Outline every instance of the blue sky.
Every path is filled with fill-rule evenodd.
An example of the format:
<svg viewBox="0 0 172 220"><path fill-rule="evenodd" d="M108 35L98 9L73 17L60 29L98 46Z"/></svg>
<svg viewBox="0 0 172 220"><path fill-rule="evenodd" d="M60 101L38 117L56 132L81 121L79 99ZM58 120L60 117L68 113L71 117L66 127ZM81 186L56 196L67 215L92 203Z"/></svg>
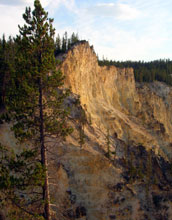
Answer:
<svg viewBox="0 0 172 220"><path fill-rule="evenodd" d="M54 18L54 25L56 29L56 33L60 33L61 37L66 30L70 36L74 32L79 34L80 38L87 40L94 46L95 51L101 59L103 57L114 60L143 60L147 61L151 60L168 58L172 59L172 0L93 0L40 0L45 10L49 12L49 17ZM26 6L31 6L33 9L33 0L0 0L0 34L6 33L6 36L11 35L15 36L18 31L18 24L23 24L22 15Z"/></svg>

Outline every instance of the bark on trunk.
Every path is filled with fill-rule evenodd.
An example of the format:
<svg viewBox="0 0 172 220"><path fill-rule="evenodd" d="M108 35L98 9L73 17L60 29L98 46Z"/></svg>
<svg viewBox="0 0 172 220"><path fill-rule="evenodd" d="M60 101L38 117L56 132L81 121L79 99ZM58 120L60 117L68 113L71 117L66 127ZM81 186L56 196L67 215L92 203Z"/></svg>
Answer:
<svg viewBox="0 0 172 220"><path fill-rule="evenodd" d="M39 87L39 100L40 118L40 135L41 153L41 162L42 164L45 168L46 169L45 174L45 182L43 188L43 201L45 202L44 209L44 216L46 220L51 220L50 205L50 198L49 189L48 172L47 168L48 170L47 154L44 137L44 125L43 108L43 102L42 85L42 81L40 76Z"/></svg>

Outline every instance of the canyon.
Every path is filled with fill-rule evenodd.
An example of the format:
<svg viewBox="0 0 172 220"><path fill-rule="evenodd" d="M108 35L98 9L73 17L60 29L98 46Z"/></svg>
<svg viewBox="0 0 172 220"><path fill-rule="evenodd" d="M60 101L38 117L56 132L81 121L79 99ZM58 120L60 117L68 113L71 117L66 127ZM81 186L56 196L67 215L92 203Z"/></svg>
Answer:
<svg viewBox="0 0 172 220"><path fill-rule="evenodd" d="M99 66L96 54L93 48L85 41L80 41L64 54L60 55L56 58L60 63L58 67L63 73L65 77L64 84L64 88L70 88L72 94L65 103L71 108L71 116L70 123L74 129L73 133L64 141L60 142L57 140L52 144L49 145L49 154L48 158L49 162L50 192L53 203L51 207L54 220L72 219L85 220L106 220L110 219L123 220L168 220L172 219L172 154L171 150L172 146L172 88L164 83L156 81L151 83L139 83L135 81L133 68L117 68L114 66ZM5 124L0 127L0 137L1 143L15 148L15 144L14 137L10 130L9 125ZM85 117L85 121L83 125L84 141L80 145L80 128L82 112L84 112ZM76 105L76 100L80 98L80 106Z"/></svg>

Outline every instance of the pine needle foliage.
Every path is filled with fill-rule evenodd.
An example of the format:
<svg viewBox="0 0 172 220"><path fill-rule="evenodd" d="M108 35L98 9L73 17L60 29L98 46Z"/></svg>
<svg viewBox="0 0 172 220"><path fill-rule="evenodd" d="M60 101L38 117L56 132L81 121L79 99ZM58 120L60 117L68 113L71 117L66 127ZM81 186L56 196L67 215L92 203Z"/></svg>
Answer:
<svg viewBox="0 0 172 220"><path fill-rule="evenodd" d="M51 220L48 170L47 151L48 151L47 140L49 138L65 138L72 130L70 126L68 126L67 121L69 113L69 110L64 107L64 100L69 94L68 90L61 89L63 84L64 78L63 74L59 71L56 70L56 63L54 55L54 38L55 30L52 25L53 19L48 18L48 14L43 8L39 0L34 0L34 8L33 12L29 6L23 15L25 22L23 27L19 26L19 34L15 40L16 46L15 69L11 74L10 79L10 83L11 87L8 89L5 102L7 112L3 115L3 119L13 121L12 129L19 144L23 143L36 154L35 160L40 161L39 169L40 171L44 170L44 180L42 186L42 203L44 207L42 213L43 218L47 220ZM33 183L37 183L37 178L37 174Z"/></svg>

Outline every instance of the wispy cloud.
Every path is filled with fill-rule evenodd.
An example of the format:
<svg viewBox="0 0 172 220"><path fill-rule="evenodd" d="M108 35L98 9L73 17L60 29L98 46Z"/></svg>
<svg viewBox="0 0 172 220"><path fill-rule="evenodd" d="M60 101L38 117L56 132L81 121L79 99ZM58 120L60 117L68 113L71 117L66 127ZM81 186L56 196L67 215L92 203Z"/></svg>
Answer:
<svg viewBox="0 0 172 220"><path fill-rule="evenodd" d="M110 59L123 60L143 60L158 59L162 57L172 57L172 53L168 48L172 47L172 40L171 38L172 32L169 27L170 23L172 23L172 17L171 15L172 5L169 0L165 2L161 0L119 0L115 4L113 0L111 3L98 3L90 4L85 7L81 8L78 11L77 17L74 25L75 29L79 30L79 35L88 40L94 45L96 51L100 57L104 56Z"/></svg>
<svg viewBox="0 0 172 220"><path fill-rule="evenodd" d="M18 34L18 24L22 25L24 22L22 15L24 13L26 6L33 6L33 0L0 0L0 28L1 26L0 33L0 38L4 32L6 36L13 35L11 36L16 36L14 35Z"/></svg>
<svg viewBox="0 0 172 220"><path fill-rule="evenodd" d="M49 16L54 18L54 25L58 33L63 34L66 30L69 35L73 32L78 32L80 38L88 40L93 44L96 52L100 57L104 56L110 59L123 60L129 59L134 60L148 60L162 58L172 58L172 13L171 15L172 7L171 0L108 0L45 0L40 0L45 10L49 12ZM26 6L32 6L34 1L35 0L0 0L0 32L1 36L4 31L7 35L11 34L14 36L18 31L17 24L23 24L22 15Z"/></svg>
<svg viewBox="0 0 172 220"><path fill-rule="evenodd" d="M0 25L1 29L0 30L0 38L4 32L6 36L13 35L13 36L18 33L18 26L16 25L23 23L22 18L22 16L23 10L19 7L13 6L11 7L5 5L1 6L0 4ZM15 7L15 13L14 11L14 7Z"/></svg>
<svg viewBox="0 0 172 220"><path fill-rule="evenodd" d="M14 35L18 34L18 24L22 25L24 22L22 15L24 12L26 7L30 6L33 10L33 5L34 1L32 0L0 0L0 27L1 27L0 31L0 35L1 37L4 32L8 37L9 35L16 36ZM46 11L48 10L51 18L52 16L53 18L53 14L60 6L64 5L66 8L70 8L70 6L73 6L75 2L74 0L40 0L40 1L42 5L45 9Z"/></svg>
<svg viewBox="0 0 172 220"><path fill-rule="evenodd" d="M61 5L65 5L68 8L70 9L74 4L75 0L40 0L41 3L43 7L54 8L54 10L59 9L57 8ZM33 5L34 0L0 0L0 5L17 6L28 6Z"/></svg>
<svg viewBox="0 0 172 220"><path fill-rule="evenodd" d="M43 6L46 7L51 14L52 16L60 6L64 6L70 11L74 11L75 9L75 0L41 0Z"/></svg>
<svg viewBox="0 0 172 220"><path fill-rule="evenodd" d="M119 3L100 3L102 4L98 4L91 6L87 9L87 13L89 13L96 16L102 16L115 17L122 20L127 20L134 19L138 17L140 13L139 10L138 10L127 4Z"/></svg>
<svg viewBox="0 0 172 220"><path fill-rule="evenodd" d="M0 0L0 5L16 6L27 5L28 4L32 4L33 1L31 0Z"/></svg>

